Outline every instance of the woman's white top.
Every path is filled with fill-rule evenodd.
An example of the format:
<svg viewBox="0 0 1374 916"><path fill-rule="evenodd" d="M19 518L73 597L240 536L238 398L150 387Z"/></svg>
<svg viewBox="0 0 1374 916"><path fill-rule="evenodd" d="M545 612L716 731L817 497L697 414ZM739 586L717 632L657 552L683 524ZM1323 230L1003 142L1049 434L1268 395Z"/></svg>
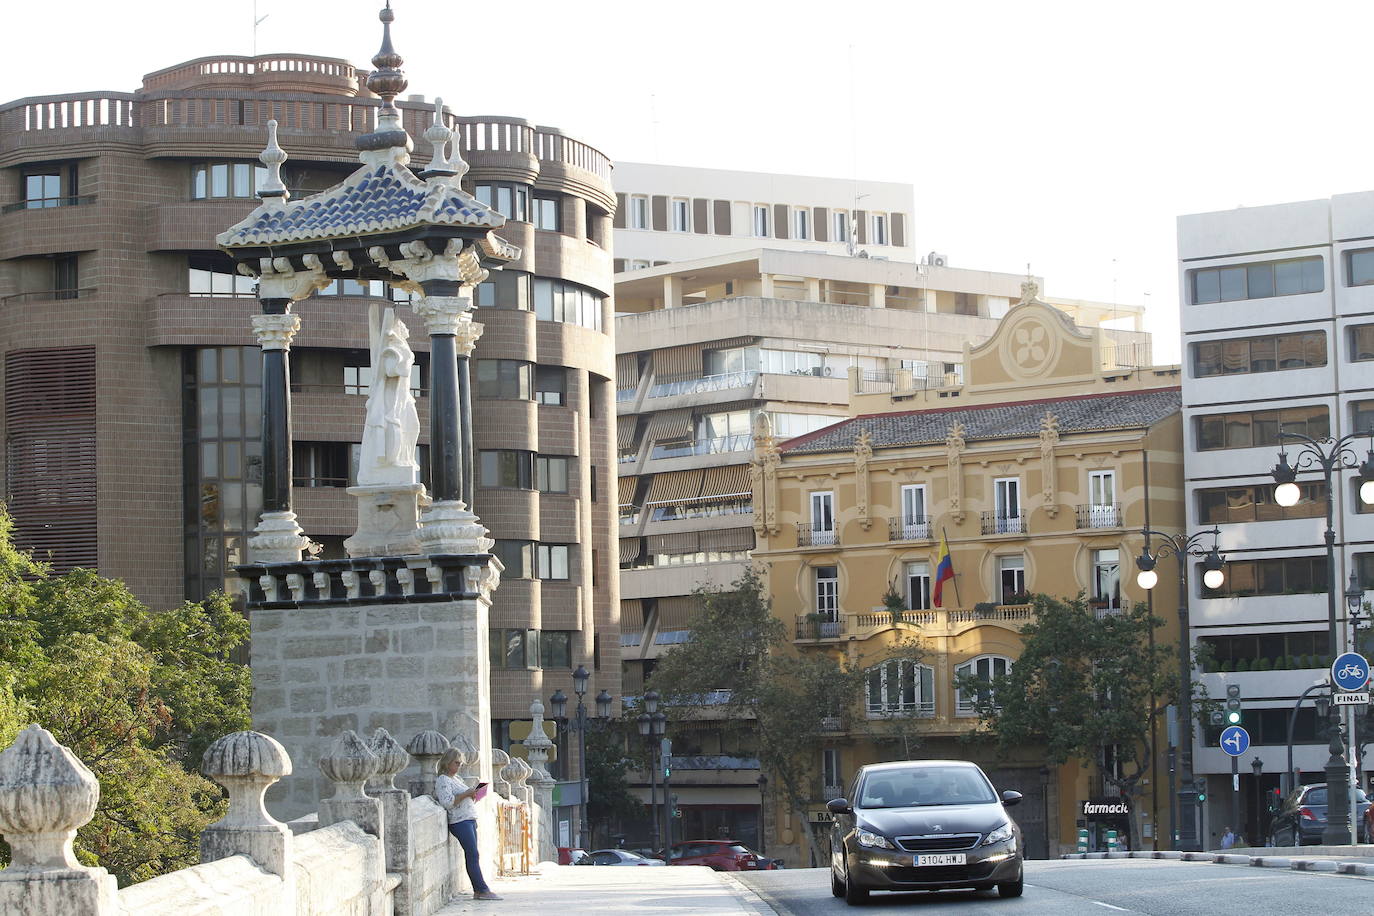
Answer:
<svg viewBox="0 0 1374 916"><path fill-rule="evenodd" d="M441 774L436 777L435 793L438 803L447 810L449 823L456 823L466 820L474 820L477 816L476 806L471 797L465 797L455 803L458 796L468 791L469 787L458 777Z"/></svg>

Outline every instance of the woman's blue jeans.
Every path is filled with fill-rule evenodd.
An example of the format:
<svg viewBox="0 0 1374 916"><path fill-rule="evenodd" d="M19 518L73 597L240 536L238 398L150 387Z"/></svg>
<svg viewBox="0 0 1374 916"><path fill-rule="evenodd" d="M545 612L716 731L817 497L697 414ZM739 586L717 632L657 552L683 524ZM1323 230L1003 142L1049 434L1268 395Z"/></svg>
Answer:
<svg viewBox="0 0 1374 916"><path fill-rule="evenodd" d="M481 872L478 854L477 825L475 819L468 819L449 824L449 831L459 842L464 854L466 870L475 893L482 893L490 891Z"/></svg>

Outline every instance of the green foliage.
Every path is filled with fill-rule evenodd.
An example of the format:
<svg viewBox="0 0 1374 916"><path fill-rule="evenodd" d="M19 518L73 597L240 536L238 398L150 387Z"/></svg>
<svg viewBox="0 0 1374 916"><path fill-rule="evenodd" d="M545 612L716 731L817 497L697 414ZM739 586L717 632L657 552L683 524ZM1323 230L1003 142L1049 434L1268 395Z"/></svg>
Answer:
<svg viewBox="0 0 1374 916"><path fill-rule="evenodd" d="M58 578L11 546L9 518L0 513L0 747L8 746L19 729L35 721L50 731L95 773L101 784L99 805L92 821L77 832L76 851L83 861L105 867L125 885L196 863L199 831L224 813L221 789L194 772L203 750L217 736L249 727L250 678L246 667L228 661L228 653L248 637L248 622L221 596L162 612L151 612L120 583L80 569ZM0 844L0 861L8 861L8 848Z"/></svg>
<svg viewBox="0 0 1374 916"><path fill-rule="evenodd" d="M977 693L976 708L999 749L1005 752L1031 745L1043 745L1049 762L1060 765L1071 757L1100 761L1103 748L1116 746L1121 778L1103 775L1129 795L1150 766L1148 750L1153 719L1177 692L1177 660L1173 646L1152 644L1149 632L1163 622L1151 616L1143 604L1098 618L1081 597L1065 601L1038 594L1032 598L1036 611L1035 621L1024 629L1025 648L1009 673L989 684L975 677L961 676L955 686ZM1205 698L1197 704L1200 713L1208 707Z"/></svg>
<svg viewBox="0 0 1374 916"><path fill-rule="evenodd" d="M599 827L604 832L612 822L642 816L645 804L631 792L626 776L627 770L647 766L647 755L643 753L634 720L601 720L589 717L586 738L586 756L588 787L587 811L593 837ZM608 841L600 843L593 839L593 846L609 845Z"/></svg>
<svg viewBox="0 0 1374 916"><path fill-rule="evenodd" d="M893 625L899 623L902 613L907 610L905 598L899 589L895 577L889 584L882 596L882 602L886 610L891 614Z"/></svg>

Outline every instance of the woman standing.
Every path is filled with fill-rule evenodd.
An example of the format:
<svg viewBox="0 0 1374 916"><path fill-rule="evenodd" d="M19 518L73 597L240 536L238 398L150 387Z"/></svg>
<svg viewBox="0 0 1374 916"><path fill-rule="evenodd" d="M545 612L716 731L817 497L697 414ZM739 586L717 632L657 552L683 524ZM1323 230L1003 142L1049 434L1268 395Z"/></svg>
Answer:
<svg viewBox="0 0 1374 916"><path fill-rule="evenodd" d="M451 747L440 758L434 793L438 802L447 811L449 831L459 842L463 850L467 873L474 889L474 900L497 900L502 899L490 890L483 877L478 854L475 797L483 784L479 783L471 789L457 775L461 759L461 752Z"/></svg>

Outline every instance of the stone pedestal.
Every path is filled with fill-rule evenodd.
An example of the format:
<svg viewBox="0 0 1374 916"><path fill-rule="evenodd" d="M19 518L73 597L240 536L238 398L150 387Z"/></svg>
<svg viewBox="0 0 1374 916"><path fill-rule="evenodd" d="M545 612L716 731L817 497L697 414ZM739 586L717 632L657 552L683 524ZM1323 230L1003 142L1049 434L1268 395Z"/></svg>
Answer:
<svg viewBox="0 0 1374 916"><path fill-rule="evenodd" d="M429 500L421 483L358 486L350 487L346 491L358 500L358 526L355 534L345 540L344 545L349 557L400 556L420 554L418 535L420 509L429 506Z"/></svg>

